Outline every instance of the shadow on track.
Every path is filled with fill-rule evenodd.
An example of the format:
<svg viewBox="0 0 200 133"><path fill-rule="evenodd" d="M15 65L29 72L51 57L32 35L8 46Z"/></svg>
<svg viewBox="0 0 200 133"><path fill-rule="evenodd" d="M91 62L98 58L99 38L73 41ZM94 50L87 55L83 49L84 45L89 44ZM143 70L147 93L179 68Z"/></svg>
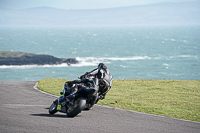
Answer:
<svg viewBox="0 0 200 133"><path fill-rule="evenodd" d="M47 117L51 117L64 118L74 118L72 117L67 117L67 115L53 114L55 115L47 114L31 114L29 115L36 116Z"/></svg>
<svg viewBox="0 0 200 133"><path fill-rule="evenodd" d="M54 117L67 118L67 116L65 115L55 114L57 115L45 114L31 114L29 115L35 116L48 117Z"/></svg>
<svg viewBox="0 0 200 133"><path fill-rule="evenodd" d="M74 118L72 117L68 117L65 113L61 114L52 114L54 115L50 114L46 114L42 113L44 114L40 113L42 114L31 114L29 115L36 116L47 117L51 117L64 118ZM48 107L46 108L44 108L48 110L50 108ZM79 115L75 117L80 117L80 115Z"/></svg>

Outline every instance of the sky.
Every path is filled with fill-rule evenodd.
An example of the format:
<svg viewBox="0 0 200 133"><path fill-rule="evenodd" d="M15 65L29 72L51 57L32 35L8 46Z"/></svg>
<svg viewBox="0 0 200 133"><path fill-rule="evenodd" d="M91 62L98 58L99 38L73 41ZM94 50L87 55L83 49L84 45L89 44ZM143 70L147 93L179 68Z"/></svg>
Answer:
<svg viewBox="0 0 200 133"><path fill-rule="evenodd" d="M13 9L23 9L37 7L45 6L50 7L61 9L69 9L67 10L74 9L97 9L108 8L121 7L128 6L143 5L156 3L167 2L178 2L193 1L197 1L195 0L0 0L0 7L8 8Z"/></svg>

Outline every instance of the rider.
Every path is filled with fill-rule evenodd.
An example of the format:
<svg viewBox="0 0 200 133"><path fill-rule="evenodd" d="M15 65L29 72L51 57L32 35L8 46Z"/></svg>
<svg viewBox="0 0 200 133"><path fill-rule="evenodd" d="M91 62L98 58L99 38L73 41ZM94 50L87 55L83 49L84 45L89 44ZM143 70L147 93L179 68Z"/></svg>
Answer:
<svg viewBox="0 0 200 133"><path fill-rule="evenodd" d="M90 72L86 72L85 74L80 77L80 80L76 80L67 82L68 84L70 86L74 89L70 95L72 98L76 92L77 94L77 91L85 93L88 97L90 106L93 106L99 98L99 99L104 99L106 94L109 90L111 87L112 80L112 76L107 68L106 64L102 63L100 63L97 68ZM80 85L74 86L72 87L72 85L78 83L84 83L84 85ZM57 108L57 110L61 110L61 105L59 104ZM61 100L64 95L63 96L63 93L60 97ZM98 92L100 91L99 97L98 96ZM88 77L92 77L93 75L93 78L92 79ZM66 87L67 84L66 83L65 86ZM90 93L89 94L89 95L86 94Z"/></svg>
<svg viewBox="0 0 200 133"><path fill-rule="evenodd" d="M95 69L90 72L87 72L79 78L83 79L81 78L85 77L86 77L86 78L91 75L93 75L99 79L99 88L100 94L99 98L102 99L104 99L106 94L109 90L111 88L112 80L112 76L109 71L105 63L101 63L97 66L99 67Z"/></svg>

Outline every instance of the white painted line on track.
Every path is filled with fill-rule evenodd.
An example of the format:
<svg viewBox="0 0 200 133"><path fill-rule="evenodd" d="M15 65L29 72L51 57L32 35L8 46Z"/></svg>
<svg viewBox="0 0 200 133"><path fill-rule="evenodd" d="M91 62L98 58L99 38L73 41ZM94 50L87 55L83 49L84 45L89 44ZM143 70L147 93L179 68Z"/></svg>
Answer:
<svg viewBox="0 0 200 133"><path fill-rule="evenodd" d="M151 114L140 112L127 110L118 108L111 107L102 105L95 104L95 106L97 106L107 108L119 110L130 112L141 114L152 116L158 117L167 118L178 120L188 122L196 123L200 124L200 122L193 121L181 119L169 117L157 115ZM43 91L38 89L37 87L38 83L38 81L33 88L36 90L40 91L40 92L51 96L56 97L58 98L59 96L54 95Z"/></svg>
<svg viewBox="0 0 200 133"><path fill-rule="evenodd" d="M45 107L48 105L33 105L19 104L2 104L1 106L0 104L1 107L6 108L15 108L13 109L22 108L26 108L29 107L27 108L34 107Z"/></svg>
<svg viewBox="0 0 200 133"><path fill-rule="evenodd" d="M55 97L57 97L58 99L59 96L54 95L43 91L37 88L38 84L38 81L33 88L38 91L40 91L40 92L45 94L48 95Z"/></svg>
<svg viewBox="0 0 200 133"><path fill-rule="evenodd" d="M32 105L18 104L2 104L3 106L12 107L44 107L45 106L46 108L46 105Z"/></svg>

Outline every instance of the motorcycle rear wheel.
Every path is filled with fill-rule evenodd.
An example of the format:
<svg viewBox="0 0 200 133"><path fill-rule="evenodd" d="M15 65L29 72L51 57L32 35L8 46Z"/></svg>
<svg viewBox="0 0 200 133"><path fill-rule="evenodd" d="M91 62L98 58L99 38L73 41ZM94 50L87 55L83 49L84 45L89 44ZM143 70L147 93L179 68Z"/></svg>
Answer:
<svg viewBox="0 0 200 133"><path fill-rule="evenodd" d="M84 99L77 99L74 103L74 105L70 108L67 109L66 113L68 117L74 117L78 115L80 112L81 114L81 111L85 108L86 102L86 100Z"/></svg>
<svg viewBox="0 0 200 133"><path fill-rule="evenodd" d="M57 110L58 101L54 101L50 107L49 110L49 114L54 114L58 111Z"/></svg>

